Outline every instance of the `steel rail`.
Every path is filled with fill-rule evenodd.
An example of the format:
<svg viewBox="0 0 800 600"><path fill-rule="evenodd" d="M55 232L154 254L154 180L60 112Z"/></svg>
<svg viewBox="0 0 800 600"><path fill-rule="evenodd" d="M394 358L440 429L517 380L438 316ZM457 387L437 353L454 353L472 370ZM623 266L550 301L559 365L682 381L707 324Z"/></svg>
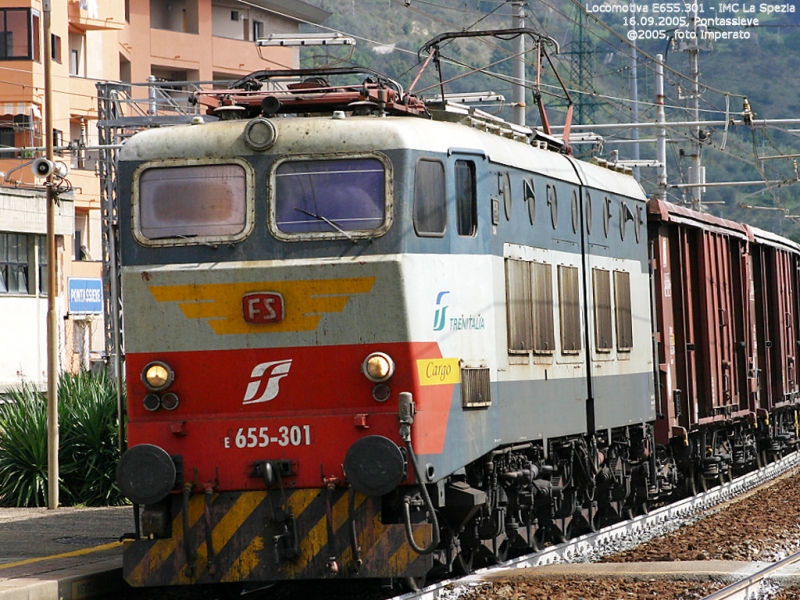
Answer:
<svg viewBox="0 0 800 600"><path fill-rule="evenodd" d="M776 478L800 464L800 452L795 452L775 462L708 491L653 510L646 514L604 528L543 550L510 560L499 565L478 570L464 577L444 580L417 591L396 596L393 600L434 600L452 594L453 588L474 586L484 582L487 574L495 575L503 571L562 563L593 562L607 555L635 546L679 528L682 523Z"/></svg>
<svg viewBox="0 0 800 600"><path fill-rule="evenodd" d="M705 600L746 600L761 597L761 592L762 584L768 579L775 576L783 569L800 561L800 551L764 568L705 597Z"/></svg>

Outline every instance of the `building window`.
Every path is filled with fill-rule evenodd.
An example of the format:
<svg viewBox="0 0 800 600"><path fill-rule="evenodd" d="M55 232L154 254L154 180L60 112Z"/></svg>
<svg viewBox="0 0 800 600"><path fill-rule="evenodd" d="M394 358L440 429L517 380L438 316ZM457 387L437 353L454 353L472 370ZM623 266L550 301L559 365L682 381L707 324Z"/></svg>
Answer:
<svg viewBox="0 0 800 600"><path fill-rule="evenodd" d="M41 293L46 294L47 288L46 273L47 269L46 244L46 236L40 235L0 232L0 294L28 295L36 293L36 286L31 274L38 272L39 284L38 288Z"/></svg>
<svg viewBox="0 0 800 600"><path fill-rule="evenodd" d="M559 300L560 310L562 354L577 354L582 350L581 335L580 300L579 271L577 267L560 265L558 269Z"/></svg>
<svg viewBox="0 0 800 600"><path fill-rule="evenodd" d="M198 34L199 17L198 0L149 0L150 10L150 28L194 34ZM212 10L216 11L218 9L224 12L226 23L228 20L229 8L212 6Z"/></svg>
<svg viewBox="0 0 800 600"><path fill-rule="evenodd" d="M0 9L0 60L15 59L30 59L35 55L33 46L34 36L38 44L38 15L32 18L33 13L30 9L18 8ZM33 18L35 18L36 28L33 27Z"/></svg>
<svg viewBox="0 0 800 600"><path fill-rule="evenodd" d="M48 280L47 267L48 263L47 246L47 237L43 235L38 235L36 238L36 252L38 257L37 261L38 279L38 289L41 295L47 295L48 291ZM58 240L58 236L56 236L56 240Z"/></svg>
<svg viewBox="0 0 800 600"><path fill-rule="evenodd" d="M0 127L0 146L5 147L15 147L15 133L14 128L4 125ZM2 157L8 158L10 155L6 153L3 153Z"/></svg>
<svg viewBox="0 0 800 600"><path fill-rule="evenodd" d="M458 160L455 163L455 176L458 230L458 234L462 236L474 236L477 228L477 211L475 165L472 161Z"/></svg>
<svg viewBox="0 0 800 600"><path fill-rule="evenodd" d="M442 237L445 231L446 223L445 182L444 165L436 160L420 159L416 168L414 192L414 207L413 211L414 227L417 235L424 237Z"/></svg>
<svg viewBox="0 0 800 600"><path fill-rule="evenodd" d="M41 61L41 52L40 29L40 17L38 13L32 12L32 57L34 61L39 62Z"/></svg>
<svg viewBox="0 0 800 600"><path fill-rule="evenodd" d="M13 294L28 294L28 239L26 234L0 233L0 293Z"/></svg>
<svg viewBox="0 0 800 600"><path fill-rule="evenodd" d="M252 23L253 37L253 42L264 37L264 23L260 21L255 21L255 19Z"/></svg>
<svg viewBox="0 0 800 600"><path fill-rule="evenodd" d="M86 72L84 64L84 50L86 45L85 36L77 33L70 32L68 40L69 42L69 74L72 76L85 76Z"/></svg>
<svg viewBox="0 0 800 600"><path fill-rule="evenodd" d="M60 64L62 60L61 38L55 34L51 34L51 59Z"/></svg>

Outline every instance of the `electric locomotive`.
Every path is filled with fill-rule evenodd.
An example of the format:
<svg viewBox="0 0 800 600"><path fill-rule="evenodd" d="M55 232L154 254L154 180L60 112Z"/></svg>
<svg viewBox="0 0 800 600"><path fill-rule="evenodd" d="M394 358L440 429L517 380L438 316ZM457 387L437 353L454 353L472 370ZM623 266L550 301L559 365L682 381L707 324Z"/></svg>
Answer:
<svg viewBox="0 0 800 600"><path fill-rule="evenodd" d="M121 243L130 447L120 461L119 480L129 498L141 508L141 535L125 552L125 577L133 586L336 577L420 578L436 565L464 569L573 534L630 511L656 495L653 444L654 397L645 196L629 174L581 162L551 148L552 141L478 111L449 106L423 110L380 81L369 85L385 102L362 116L336 109L311 117L258 116L144 131L126 142L119 157ZM307 105L322 75L305 73L302 100ZM268 96L260 105L285 105L292 98Z"/></svg>
<svg viewBox="0 0 800 600"><path fill-rule="evenodd" d="M690 405L703 390L679 393L686 374L674 359L674 326L650 282L666 285L670 235L692 219L651 202L649 236L646 194L626 170L614 164L593 164L571 157L566 141L446 101L425 104L382 75L358 68L256 73L226 91L201 99L220 120L146 131L131 137L120 150L118 167L121 274L124 301L129 447L118 465L118 483L135 507L137 533L124 555L124 577L134 586L264 582L297 579L354 578L420 579L433 570L468 571L637 513L650 503L692 491L696 483L751 466L779 432L767 424L744 361L735 366L752 393L736 396L737 408L699 413ZM779 431L790 436L790 408ZM687 302L692 291L676 278ZM793 408L797 395L781 397Z"/></svg>

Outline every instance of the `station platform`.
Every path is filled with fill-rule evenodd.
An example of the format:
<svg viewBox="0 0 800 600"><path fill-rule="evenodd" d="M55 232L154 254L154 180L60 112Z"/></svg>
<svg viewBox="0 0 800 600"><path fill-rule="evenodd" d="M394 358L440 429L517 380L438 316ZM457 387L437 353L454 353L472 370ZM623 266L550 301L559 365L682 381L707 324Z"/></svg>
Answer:
<svg viewBox="0 0 800 600"><path fill-rule="evenodd" d="M130 506L101 508L74 508L68 507L51 510L44 508L0 508L0 600L80 600L94 598L120 597L129 588L122 578L122 557L123 545L119 540L122 535L133 530L133 512Z"/></svg>

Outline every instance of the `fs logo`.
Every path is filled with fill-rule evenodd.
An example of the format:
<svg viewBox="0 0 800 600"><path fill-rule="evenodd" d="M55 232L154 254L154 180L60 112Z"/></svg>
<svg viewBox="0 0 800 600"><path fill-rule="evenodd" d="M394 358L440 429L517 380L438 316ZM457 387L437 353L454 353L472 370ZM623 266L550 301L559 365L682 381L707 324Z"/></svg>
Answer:
<svg viewBox="0 0 800 600"><path fill-rule="evenodd" d="M444 306L442 304L445 299L445 297L449 295L450 291L442 291L437 295L436 306L441 306L441 308L437 308L434 319L434 331L440 331L444 329L446 321L446 311L448 306L445 302Z"/></svg>
<svg viewBox="0 0 800 600"><path fill-rule="evenodd" d="M247 323L256 324L265 324L278 323L284 320L285 312L285 305L283 297L280 293L274 292L254 292L245 294L242 298L242 310L244 319Z"/></svg>
<svg viewBox="0 0 800 600"><path fill-rule="evenodd" d="M275 398L279 392L279 380L288 375L292 363L292 359L261 363L254 368L251 374L251 380L247 387L243 402L244 405L266 402ZM259 397L258 394L263 388L263 391Z"/></svg>

